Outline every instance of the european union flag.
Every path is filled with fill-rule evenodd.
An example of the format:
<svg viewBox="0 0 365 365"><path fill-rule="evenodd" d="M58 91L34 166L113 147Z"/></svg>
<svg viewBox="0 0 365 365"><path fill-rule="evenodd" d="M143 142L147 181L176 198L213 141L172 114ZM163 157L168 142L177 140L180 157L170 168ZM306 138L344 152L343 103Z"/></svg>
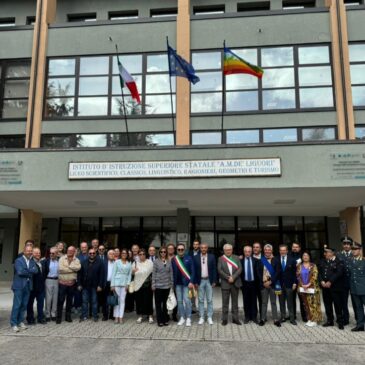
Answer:
<svg viewBox="0 0 365 365"><path fill-rule="evenodd" d="M196 76L195 71L192 65L186 61L180 56L177 54L176 50L175 50L168 45L169 68L169 72L170 76L178 76L186 78L191 82L195 84L200 81L200 77Z"/></svg>

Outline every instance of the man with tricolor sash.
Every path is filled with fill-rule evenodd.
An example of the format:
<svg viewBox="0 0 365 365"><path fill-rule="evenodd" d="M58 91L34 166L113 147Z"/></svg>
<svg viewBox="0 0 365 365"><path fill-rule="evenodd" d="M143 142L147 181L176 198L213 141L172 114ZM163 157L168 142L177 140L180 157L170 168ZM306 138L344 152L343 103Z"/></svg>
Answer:
<svg viewBox="0 0 365 365"><path fill-rule="evenodd" d="M274 321L274 323L277 327L281 327L280 319L279 321L278 316L276 300L276 296L281 294L280 275L281 270L280 266L280 262L273 255L273 246L267 243L264 247L264 254L261 258L258 268L258 274L260 282L262 302L261 317L259 324L260 326L264 326L267 319L267 314L268 304L269 298L271 303L272 316Z"/></svg>
<svg viewBox="0 0 365 365"><path fill-rule="evenodd" d="M223 246L224 254L219 258L217 267L219 275L221 279L222 303L222 324L223 326L227 325L228 321L228 315L230 296L232 299L232 323L239 325L243 324L239 321L238 310L238 299L239 291L242 285L241 276L242 268L241 263L238 256L233 255L233 246L228 243Z"/></svg>
<svg viewBox="0 0 365 365"><path fill-rule="evenodd" d="M185 255L185 246L182 242L177 245L177 254L172 260L174 283L176 291L178 306L179 320L178 325L181 326L185 323L189 328L191 325L191 317L192 311L191 298L191 294L189 297L189 291L194 291L195 274L195 270L192 257L189 255Z"/></svg>

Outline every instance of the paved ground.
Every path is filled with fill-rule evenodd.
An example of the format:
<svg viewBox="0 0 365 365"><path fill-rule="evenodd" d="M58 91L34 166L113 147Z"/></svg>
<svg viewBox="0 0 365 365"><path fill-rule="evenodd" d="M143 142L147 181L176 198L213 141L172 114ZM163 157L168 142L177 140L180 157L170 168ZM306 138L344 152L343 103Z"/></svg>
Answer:
<svg viewBox="0 0 365 365"><path fill-rule="evenodd" d="M158 364L175 361L181 364L219 364L223 363L238 364L307 364L314 361L320 364L364 364L365 354L365 333L352 333L350 329L353 323L343 331L333 328L308 328L300 321L297 327L286 323L279 329L270 322L263 327L252 324L238 326L230 324L223 328L219 323L219 309L214 316L215 323L212 327L207 324L201 326L197 325L198 316L193 316L193 327L179 327L174 323L167 327L160 328L153 324L143 323L139 325L135 323L136 318L135 314L127 314L123 325L114 325L112 321L95 323L90 321L79 323L74 315L75 322L57 325L53 322L46 325L32 326L27 330L18 334L12 333L8 323L11 295L7 285L0 285L0 365L21 364L101 364ZM219 300L216 298L216 308L219 308Z"/></svg>

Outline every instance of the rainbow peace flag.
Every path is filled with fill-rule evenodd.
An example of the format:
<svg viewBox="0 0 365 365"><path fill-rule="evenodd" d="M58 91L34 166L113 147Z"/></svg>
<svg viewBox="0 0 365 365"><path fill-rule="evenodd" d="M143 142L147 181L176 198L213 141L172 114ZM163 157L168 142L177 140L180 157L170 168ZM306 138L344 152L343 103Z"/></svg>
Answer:
<svg viewBox="0 0 365 365"><path fill-rule="evenodd" d="M241 58L233 52L228 48L224 47L224 60L223 71L224 75L237 74L243 73L252 75L257 77L261 79L263 75L264 71L260 67L253 65Z"/></svg>

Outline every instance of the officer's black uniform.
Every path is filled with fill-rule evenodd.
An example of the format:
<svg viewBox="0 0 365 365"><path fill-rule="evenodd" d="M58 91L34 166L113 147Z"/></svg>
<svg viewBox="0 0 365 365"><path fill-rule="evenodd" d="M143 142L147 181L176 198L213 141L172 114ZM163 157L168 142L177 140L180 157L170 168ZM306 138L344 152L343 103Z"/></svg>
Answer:
<svg viewBox="0 0 365 365"><path fill-rule="evenodd" d="M343 302L344 290L345 286L344 265L345 264L336 257L330 260L324 259L319 263L319 282L331 282L331 288L324 288L321 286L327 321L323 326L334 326L334 320L333 305L335 308L337 322L340 329L343 329L344 323Z"/></svg>

